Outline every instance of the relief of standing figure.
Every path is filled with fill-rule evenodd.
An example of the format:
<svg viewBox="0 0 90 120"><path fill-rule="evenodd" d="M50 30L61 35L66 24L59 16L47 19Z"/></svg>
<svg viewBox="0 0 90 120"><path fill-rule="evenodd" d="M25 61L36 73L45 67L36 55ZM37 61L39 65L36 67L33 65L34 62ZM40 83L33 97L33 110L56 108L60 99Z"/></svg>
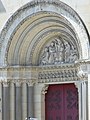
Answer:
<svg viewBox="0 0 90 120"><path fill-rule="evenodd" d="M65 42L64 46L65 44L65 63L68 63L69 62L70 52L70 46L68 42Z"/></svg>
<svg viewBox="0 0 90 120"><path fill-rule="evenodd" d="M41 58L43 58L41 60L41 64L44 65L48 64L49 58L49 48L47 47L45 47L44 52Z"/></svg>
<svg viewBox="0 0 90 120"><path fill-rule="evenodd" d="M52 41L49 47L49 63L51 64L55 63L56 53L55 43L56 42Z"/></svg>
<svg viewBox="0 0 90 120"><path fill-rule="evenodd" d="M64 48L63 44L59 39L55 39L55 43L56 51L56 62L58 63L62 63L63 61L63 52Z"/></svg>

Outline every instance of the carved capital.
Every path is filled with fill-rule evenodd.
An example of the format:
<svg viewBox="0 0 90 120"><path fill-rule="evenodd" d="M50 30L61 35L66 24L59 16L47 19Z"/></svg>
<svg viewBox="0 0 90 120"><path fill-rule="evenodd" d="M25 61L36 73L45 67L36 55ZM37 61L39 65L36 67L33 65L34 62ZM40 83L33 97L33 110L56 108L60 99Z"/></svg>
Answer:
<svg viewBox="0 0 90 120"><path fill-rule="evenodd" d="M20 87L22 83L22 81L20 80L18 80L15 82L16 86L16 87Z"/></svg>
<svg viewBox="0 0 90 120"><path fill-rule="evenodd" d="M79 70L77 74L78 78L83 79L87 77L87 73L81 70Z"/></svg>
<svg viewBox="0 0 90 120"><path fill-rule="evenodd" d="M78 81L80 82L76 82L74 83L78 91L79 94L81 92L81 88L82 82Z"/></svg>
<svg viewBox="0 0 90 120"><path fill-rule="evenodd" d="M42 89L41 93L45 95L47 92L49 85L44 85L44 87Z"/></svg>
<svg viewBox="0 0 90 120"><path fill-rule="evenodd" d="M8 87L9 86L9 82L3 82L3 87Z"/></svg>
<svg viewBox="0 0 90 120"><path fill-rule="evenodd" d="M28 86L32 86L36 83L35 80L28 80L27 82Z"/></svg>

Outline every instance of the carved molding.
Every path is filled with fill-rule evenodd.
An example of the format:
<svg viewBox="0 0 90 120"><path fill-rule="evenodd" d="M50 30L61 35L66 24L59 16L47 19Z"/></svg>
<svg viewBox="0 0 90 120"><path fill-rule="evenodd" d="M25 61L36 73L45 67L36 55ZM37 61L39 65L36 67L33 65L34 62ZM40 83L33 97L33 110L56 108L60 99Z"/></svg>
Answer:
<svg viewBox="0 0 90 120"><path fill-rule="evenodd" d="M71 19L75 22L76 22L77 26L79 26L81 30L82 34L83 33L81 38L84 38L82 37L86 38L85 40L87 40L87 37L86 30L85 32L84 26L81 20L75 11L70 7L63 3L59 1L53 0L37 0L33 1L20 8L17 12L14 12L16 13L12 15L6 24L2 31L0 35L1 39L0 40L0 48L2 48L2 44L5 42L5 44L8 43L9 45L11 41L8 40L12 40L13 37L17 29L27 20L27 17L29 20L29 16L32 14L36 14L36 12L41 12L46 10L43 10L43 5L51 5L56 7L56 5L59 9L58 12L62 11L60 12L63 12L59 14L63 14L61 15ZM38 6L38 9L33 9L37 11L35 11L32 13L29 12L34 10L30 10L32 9L36 7L34 6ZM2 63L7 60L7 56L6 55L6 59L4 55L3 54L4 58L2 58L3 62ZM9 48L6 48L7 44L5 47L6 52L5 50L2 54L4 53L4 54L6 53L7 55L7 49ZM5 41L6 39L8 41L6 42ZM9 32L10 30L11 32L11 33ZM79 41L78 43L80 44ZM17 21L17 25L16 23ZM14 26L16 27L13 27ZM18 25L18 28L17 27Z"/></svg>
<svg viewBox="0 0 90 120"><path fill-rule="evenodd" d="M38 78L39 79L46 79L59 78L63 79L64 78L72 78L77 77L77 70L61 70L59 71L51 71L43 72L39 73Z"/></svg>
<svg viewBox="0 0 90 120"><path fill-rule="evenodd" d="M20 86L24 83L28 84L28 86L32 86L38 83L36 82L38 81L32 80L28 80L26 79L22 80L24 79L19 80L21 79L15 79L17 80L14 79L9 82L14 83L17 85L15 86Z"/></svg>
<svg viewBox="0 0 90 120"><path fill-rule="evenodd" d="M79 79L80 77L80 79L87 78L88 77L87 72L85 72L81 70L80 70L77 75Z"/></svg>
<svg viewBox="0 0 90 120"><path fill-rule="evenodd" d="M43 83L56 83L73 81L77 81L88 80L88 72L86 68L84 72L83 70L85 69L79 69L83 67L84 66L80 63L75 63L77 64L69 64L53 65L41 66L25 67L27 66L23 67L20 67L20 66L14 69L14 67L7 68L7 72L5 67L5 71L4 68L0 69L1 76L0 77L0 83L14 83L18 84L19 82L19 84L26 83L30 86L33 86L34 84ZM84 63L86 67L88 64ZM28 75L29 73L30 75L30 76ZM29 72L28 74L26 73ZM18 72L18 77L17 75ZM20 73L21 72L23 73Z"/></svg>

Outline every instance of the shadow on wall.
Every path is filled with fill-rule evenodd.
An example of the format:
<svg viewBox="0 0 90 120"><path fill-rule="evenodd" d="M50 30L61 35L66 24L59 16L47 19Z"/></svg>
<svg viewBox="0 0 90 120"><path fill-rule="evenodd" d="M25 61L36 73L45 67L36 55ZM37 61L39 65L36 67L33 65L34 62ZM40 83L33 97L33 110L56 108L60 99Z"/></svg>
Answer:
<svg viewBox="0 0 90 120"><path fill-rule="evenodd" d="M1 0L0 1L0 13L5 12L6 12L4 5L2 4Z"/></svg>

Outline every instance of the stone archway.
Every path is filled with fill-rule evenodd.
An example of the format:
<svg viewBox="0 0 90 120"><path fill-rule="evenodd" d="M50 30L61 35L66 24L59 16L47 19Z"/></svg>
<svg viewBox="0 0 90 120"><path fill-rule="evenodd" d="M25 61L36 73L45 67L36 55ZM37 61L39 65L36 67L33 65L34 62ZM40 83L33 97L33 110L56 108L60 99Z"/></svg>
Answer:
<svg viewBox="0 0 90 120"><path fill-rule="evenodd" d="M87 64L80 62L75 63L76 59L77 60L88 59L88 52L89 40L87 31L82 21L77 13L71 8L65 4L59 1L45 0L36 0L29 3L22 7L16 12L15 12L7 22L5 26L2 30L0 36L0 63L0 70L1 74L0 77L1 83L0 81L1 96L3 103L0 104L5 106L1 108L4 114L0 113L1 120L5 120L7 117L7 120L21 120L21 119L25 120L25 117L30 116L35 116L40 120L43 118L41 112L41 96L42 86L47 83L50 84L54 84L64 82L72 82L72 81L76 82L87 80L87 75L81 72L78 78L78 71L82 68L82 64ZM47 63L43 61L42 57L44 53L46 47L50 48L52 41L59 46L59 42L62 42L63 48L63 57L59 58L55 56L51 59L52 54L47 60L49 61ZM77 56L75 60L71 60L71 58L74 59L71 54L69 55L65 55L66 46L65 48L66 42L69 47L69 50L74 52L76 51L75 55ZM86 116L84 115L82 120L86 120ZM59 39L60 40L56 43L55 39ZM35 92L33 97L33 88ZM59 50L54 53L58 54ZM69 81L66 80L67 76ZM52 61L55 59L54 63ZM10 97L8 99L9 93ZM39 100L38 97L36 97L39 96ZM39 107L38 105L39 102ZM80 117L81 119L81 114Z"/></svg>
<svg viewBox="0 0 90 120"><path fill-rule="evenodd" d="M80 59L88 59L88 48L89 44L88 35L87 31L82 21L76 12L71 8L65 4L59 1L45 0L40 1L36 0L29 3L21 8L14 14L12 16L8 21L2 31L0 36L0 40L1 48L0 55L2 56L0 62L1 66L4 66L8 64L11 65L23 65L27 64L28 65L33 64L35 65L37 63L31 63L31 58L37 60L37 58L33 57L37 55L33 53L36 47L34 46L40 47L39 43L43 46L45 41L47 42L48 39L61 34L63 37L68 36L68 39L72 39L76 42L80 52Z"/></svg>

